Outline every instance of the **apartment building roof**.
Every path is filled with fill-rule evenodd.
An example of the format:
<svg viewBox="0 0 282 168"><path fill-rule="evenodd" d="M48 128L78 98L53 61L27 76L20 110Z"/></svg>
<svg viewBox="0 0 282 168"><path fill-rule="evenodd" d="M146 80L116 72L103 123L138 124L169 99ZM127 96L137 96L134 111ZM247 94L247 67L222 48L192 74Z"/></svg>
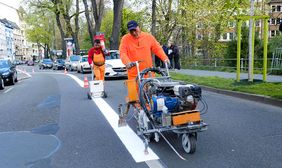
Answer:
<svg viewBox="0 0 282 168"><path fill-rule="evenodd" d="M13 29L20 29L18 25L16 23L6 19L5 17L4 19L0 19L0 23L1 21L4 25L5 23L5 27L6 26Z"/></svg>

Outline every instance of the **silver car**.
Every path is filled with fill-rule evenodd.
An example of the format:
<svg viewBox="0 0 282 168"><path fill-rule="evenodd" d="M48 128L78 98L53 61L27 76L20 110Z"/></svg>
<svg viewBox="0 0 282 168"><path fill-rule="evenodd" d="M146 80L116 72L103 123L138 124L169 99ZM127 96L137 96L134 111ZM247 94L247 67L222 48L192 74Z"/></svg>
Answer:
<svg viewBox="0 0 282 168"><path fill-rule="evenodd" d="M106 56L105 66L106 65L105 73L105 77L127 77L127 71L125 66L122 62L120 58L119 51L117 50L111 50L110 49L109 54L110 55Z"/></svg>
<svg viewBox="0 0 282 168"><path fill-rule="evenodd" d="M82 56L79 61L77 65L77 72L79 73L81 72L82 74L86 72L91 72L91 68L88 62L88 56Z"/></svg>
<svg viewBox="0 0 282 168"><path fill-rule="evenodd" d="M65 64L66 69L71 71L76 70L77 70L77 65L79 61L81 56L79 55L72 55L66 59Z"/></svg>

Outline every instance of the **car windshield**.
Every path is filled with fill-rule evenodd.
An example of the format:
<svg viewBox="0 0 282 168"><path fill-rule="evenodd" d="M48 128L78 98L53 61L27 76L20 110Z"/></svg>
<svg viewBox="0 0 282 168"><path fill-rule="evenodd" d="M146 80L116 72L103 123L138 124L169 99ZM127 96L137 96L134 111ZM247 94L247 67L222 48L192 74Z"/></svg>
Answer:
<svg viewBox="0 0 282 168"><path fill-rule="evenodd" d="M0 68L8 68L9 66L9 64L7 60L0 60Z"/></svg>
<svg viewBox="0 0 282 168"><path fill-rule="evenodd" d="M50 59L43 59L43 62L49 63L53 61Z"/></svg>
<svg viewBox="0 0 282 168"><path fill-rule="evenodd" d="M87 62L88 60L88 58L86 57L82 57L81 63L82 62Z"/></svg>
<svg viewBox="0 0 282 168"><path fill-rule="evenodd" d="M119 53L117 52L110 52L110 55L108 56L106 56L106 60L116 59L120 59Z"/></svg>
<svg viewBox="0 0 282 168"><path fill-rule="evenodd" d="M70 55L70 60L73 61L79 61L80 57L81 56L75 55L71 56Z"/></svg>

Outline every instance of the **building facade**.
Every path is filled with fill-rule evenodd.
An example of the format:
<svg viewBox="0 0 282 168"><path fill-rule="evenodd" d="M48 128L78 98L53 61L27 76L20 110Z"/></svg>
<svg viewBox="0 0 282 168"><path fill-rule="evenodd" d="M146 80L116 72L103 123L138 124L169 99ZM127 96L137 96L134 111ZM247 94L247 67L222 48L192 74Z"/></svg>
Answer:
<svg viewBox="0 0 282 168"><path fill-rule="evenodd" d="M282 20L282 0L271 0L268 4L270 7L270 13L269 11L270 18L269 33L270 37L273 37L281 34L281 32L279 30L279 26Z"/></svg>
<svg viewBox="0 0 282 168"><path fill-rule="evenodd" d="M5 31L5 26L1 21L0 23L0 58L6 58L7 50L6 38Z"/></svg>

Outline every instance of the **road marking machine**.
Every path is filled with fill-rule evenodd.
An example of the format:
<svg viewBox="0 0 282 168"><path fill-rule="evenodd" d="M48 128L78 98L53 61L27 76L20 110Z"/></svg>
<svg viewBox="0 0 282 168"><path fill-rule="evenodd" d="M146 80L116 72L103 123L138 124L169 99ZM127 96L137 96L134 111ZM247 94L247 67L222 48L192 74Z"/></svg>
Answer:
<svg viewBox="0 0 282 168"><path fill-rule="evenodd" d="M119 104L119 117L118 126L120 127L125 126L129 115L128 115L130 107L133 107L133 115L137 122L137 134L142 137L145 147L145 154L148 153L148 145L150 141L154 139L158 143L161 136L171 148L181 159L186 160L175 148L168 139L164 133L167 132L171 132L176 133L179 137L182 136L181 143L182 147L186 153L193 154L196 150L196 144L198 133L207 129L207 124L201 119L201 115L207 112L208 106L201 94L201 89L198 85L187 84L181 81L173 81L169 75L168 65L166 63L166 71L164 71L159 68L148 68L140 72L139 67L139 62L135 62L138 74L137 80L127 80L125 83L127 87L128 94L125 105ZM200 103L201 103L201 110L196 110ZM160 77L151 77L158 73ZM123 110L123 105L126 108Z"/></svg>
<svg viewBox="0 0 282 168"><path fill-rule="evenodd" d="M91 74L92 78L91 79L93 80L89 81L89 86L90 92L87 92L87 95L88 99L96 98L100 97L105 98L107 98L107 95L105 91L104 84L104 80L94 80L94 76L93 69L91 66Z"/></svg>

